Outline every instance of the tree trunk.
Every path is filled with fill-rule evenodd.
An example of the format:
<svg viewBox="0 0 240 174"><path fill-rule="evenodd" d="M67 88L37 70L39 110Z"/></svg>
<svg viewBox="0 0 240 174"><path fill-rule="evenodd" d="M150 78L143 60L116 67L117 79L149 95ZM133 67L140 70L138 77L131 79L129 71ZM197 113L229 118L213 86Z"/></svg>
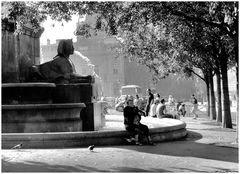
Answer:
<svg viewBox="0 0 240 174"><path fill-rule="evenodd" d="M210 117L210 95L209 91L210 87L209 86L209 82L207 74L204 74L204 76L206 84L207 99L207 116Z"/></svg>
<svg viewBox="0 0 240 174"><path fill-rule="evenodd" d="M216 73L216 77L217 83L216 82L217 86L217 108L218 112L216 121L218 122L222 122L222 103L221 88L221 78L220 73L217 69Z"/></svg>
<svg viewBox="0 0 240 174"><path fill-rule="evenodd" d="M237 104L236 119L236 129L237 131L236 142L238 142L238 136L239 132L238 127L239 129L239 122L238 124L239 118L238 119L239 115L239 76L238 69L239 71L238 64L237 62L236 71L236 96Z"/></svg>
<svg viewBox="0 0 240 174"><path fill-rule="evenodd" d="M222 77L222 81L223 97L223 120L222 124L223 128L232 128L232 123L230 107L229 93L228 82L227 65L227 61L225 57L223 57L227 55L223 54L225 55L222 55L220 64Z"/></svg>
<svg viewBox="0 0 240 174"><path fill-rule="evenodd" d="M237 131L236 142L238 142L238 136L239 132L238 127L239 129L239 122L238 124L239 118L238 118L239 116L239 71L238 73L239 69L239 59L238 61L239 56L238 58L239 53L238 50L239 52L238 47L239 49L238 45L238 41L236 42L235 51L236 67L236 97L237 103L236 118L236 129ZM238 34L238 29L237 32L237 38L239 37Z"/></svg>
<svg viewBox="0 0 240 174"><path fill-rule="evenodd" d="M236 68L236 92L237 108L236 116L237 134L236 140L238 143L238 139L239 129L238 131L239 125L239 117L238 119L239 115L239 13L238 13L236 29L236 37L234 37L235 45L235 52ZM238 7L239 9L239 4L237 3L236 3Z"/></svg>
<svg viewBox="0 0 240 174"><path fill-rule="evenodd" d="M212 72L213 71L209 71L209 76L208 74L209 79L210 93L210 103L211 101L210 106L210 119L212 120L216 120L216 106L215 101L214 86Z"/></svg>

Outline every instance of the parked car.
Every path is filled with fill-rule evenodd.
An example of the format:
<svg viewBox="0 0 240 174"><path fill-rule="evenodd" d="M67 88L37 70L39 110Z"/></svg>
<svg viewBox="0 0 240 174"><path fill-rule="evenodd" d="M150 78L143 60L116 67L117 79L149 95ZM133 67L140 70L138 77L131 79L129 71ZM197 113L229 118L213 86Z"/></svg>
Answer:
<svg viewBox="0 0 240 174"><path fill-rule="evenodd" d="M121 96L123 95L127 96L125 95L130 95L134 97L137 95L141 96L142 94L142 88L140 86L136 85L125 85L127 86L122 86L121 89L120 93L121 91Z"/></svg>

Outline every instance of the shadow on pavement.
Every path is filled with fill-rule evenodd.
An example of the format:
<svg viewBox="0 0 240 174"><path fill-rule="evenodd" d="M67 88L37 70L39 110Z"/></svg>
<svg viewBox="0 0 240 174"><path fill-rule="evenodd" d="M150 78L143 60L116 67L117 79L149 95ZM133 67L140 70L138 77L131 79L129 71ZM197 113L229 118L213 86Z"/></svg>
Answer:
<svg viewBox="0 0 240 174"><path fill-rule="evenodd" d="M206 173L206 170L200 170L187 168L181 167L173 167L173 168L178 170L181 171L193 172L198 173Z"/></svg>
<svg viewBox="0 0 240 174"><path fill-rule="evenodd" d="M192 131L187 130L187 136L181 139L183 141L187 140L188 141L195 141L201 139L203 137L200 133Z"/></svg>
<svg viewBox="0 0 240 174"><path fill-rule="evenodd" d="M47 163L37 162L32 161L18 162L9 162L5 160L2 160L2 172L107 172L109 171L101 170L97 169L97 168L79 165L75 166L63 165L51 165ZM9 170L11 171L8 171Z"/></svg>
<svg viewBox="0 0 240 174"><path fill-rule="evenodd" d="M220 168L210 167L213 172L210 173L217 173L215 172L220 173L234 172L238 172L238 170L236 170L232 169L232 170L225 168ZM182 167L175 167L175 169L182 171L195 172L200 173L198 172L205 173L206 173L206 170L202 171L202 170L191 169ZM208 168L209 168L209 166L203 166ZM213 171L214 170L216 171Z"/></svg>
<svg viewBox="0 0 240 174"><path fill-rule="evenodd" d="M209 122L206 121L201 123L202 124L216 126L222 126L222 123L214 121L207 121ZM236 130L235 128L230 129L231 128L225 128L219 127L222 129L228 129L235 131L233 130L237 131ZM236 126L236 123L232 123L232 126Z"/></svg>
<svg viewBox="0 0 240 174"><path fill-rule="evenodd" d="M220 126L220 128L218 127L214 128L206 128L201 130L205 130L213 131L226 132L236 132L236 129L225 128L221 128Z"/></svg>
<svg viewBox="0 0 240 174"><path fill-rule="evenodd" d="M159 143L154 146L146 146L148 145L140 146L124 146L120 148L124 148L138 151L139 152L149 153L154 154L171 156L186 157L191 157L202 158L206 159L222 161L238 163L238 148L230 147L219 146L216 144L206 144L195 142L197 140L202 138L202 135L198 133L192 131L188 131L188 136L185 138L177 141L165 142Z"/></svg>
<svg viewBox="0 0 240 174"><path fill-rule="evenodd" d="M38 162L30 161L26 161L21 163L19 162L16 163L12 162L7 162L6 160L2 160L2 172L170 172L170 171L162 169L156 168L158 169L153 169L147 170L131 167L113 167L109 170L111 171L97 169L97 168L87 166L79 165L74 166L64 165L50 165L47 163Z"/></svg>
<svg viewBox="0 0 240 174"><path fill-rule="evenodd" d="M114 169L113 167L111 171L118 172L170 172L170 171L162 169L154 169L146 170L137 168L127 167L115 167Z"/></svg>
<svg viewBox="0 0 240 174"><path fill-rule="evenodd" d="M221 168L217 167L212 168L216 170L215 172L219 172L224 173L234 172L238 173L238 170L231 169Z"/></svg>

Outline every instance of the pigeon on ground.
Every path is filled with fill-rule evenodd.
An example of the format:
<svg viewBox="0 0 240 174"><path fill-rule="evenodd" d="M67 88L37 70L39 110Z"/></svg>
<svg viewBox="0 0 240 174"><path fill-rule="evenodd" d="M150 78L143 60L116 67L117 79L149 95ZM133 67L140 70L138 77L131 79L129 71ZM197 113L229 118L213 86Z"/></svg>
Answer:
<svg viewBox="0 0 240 174"><path fill-rule="evenodd" d="M87 148L91 151L93 151L93 150L95 146L93 145L91 145Z"/></svg>
<svg viewBox="0 0 240 174"><path fill-rule="evenodd" d="M18 144L11 148L12 149L18 149L22 148L23 144L21 143L19 144Z"/></svg>

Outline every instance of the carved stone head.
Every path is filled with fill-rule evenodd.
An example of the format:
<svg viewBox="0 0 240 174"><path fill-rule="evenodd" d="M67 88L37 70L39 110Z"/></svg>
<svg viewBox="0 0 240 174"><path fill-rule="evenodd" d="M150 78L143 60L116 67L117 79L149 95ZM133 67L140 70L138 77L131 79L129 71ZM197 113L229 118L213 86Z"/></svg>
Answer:
<svg viewBox="0 0 240 174"><path fill-rule="evenodd" d="M61 55L67 58L70 57L68 56L74 53L74 50L73 43L72 39L62 39L64 40L60 40L60 42L59 42L57 51L58 55Z"/></svg>

